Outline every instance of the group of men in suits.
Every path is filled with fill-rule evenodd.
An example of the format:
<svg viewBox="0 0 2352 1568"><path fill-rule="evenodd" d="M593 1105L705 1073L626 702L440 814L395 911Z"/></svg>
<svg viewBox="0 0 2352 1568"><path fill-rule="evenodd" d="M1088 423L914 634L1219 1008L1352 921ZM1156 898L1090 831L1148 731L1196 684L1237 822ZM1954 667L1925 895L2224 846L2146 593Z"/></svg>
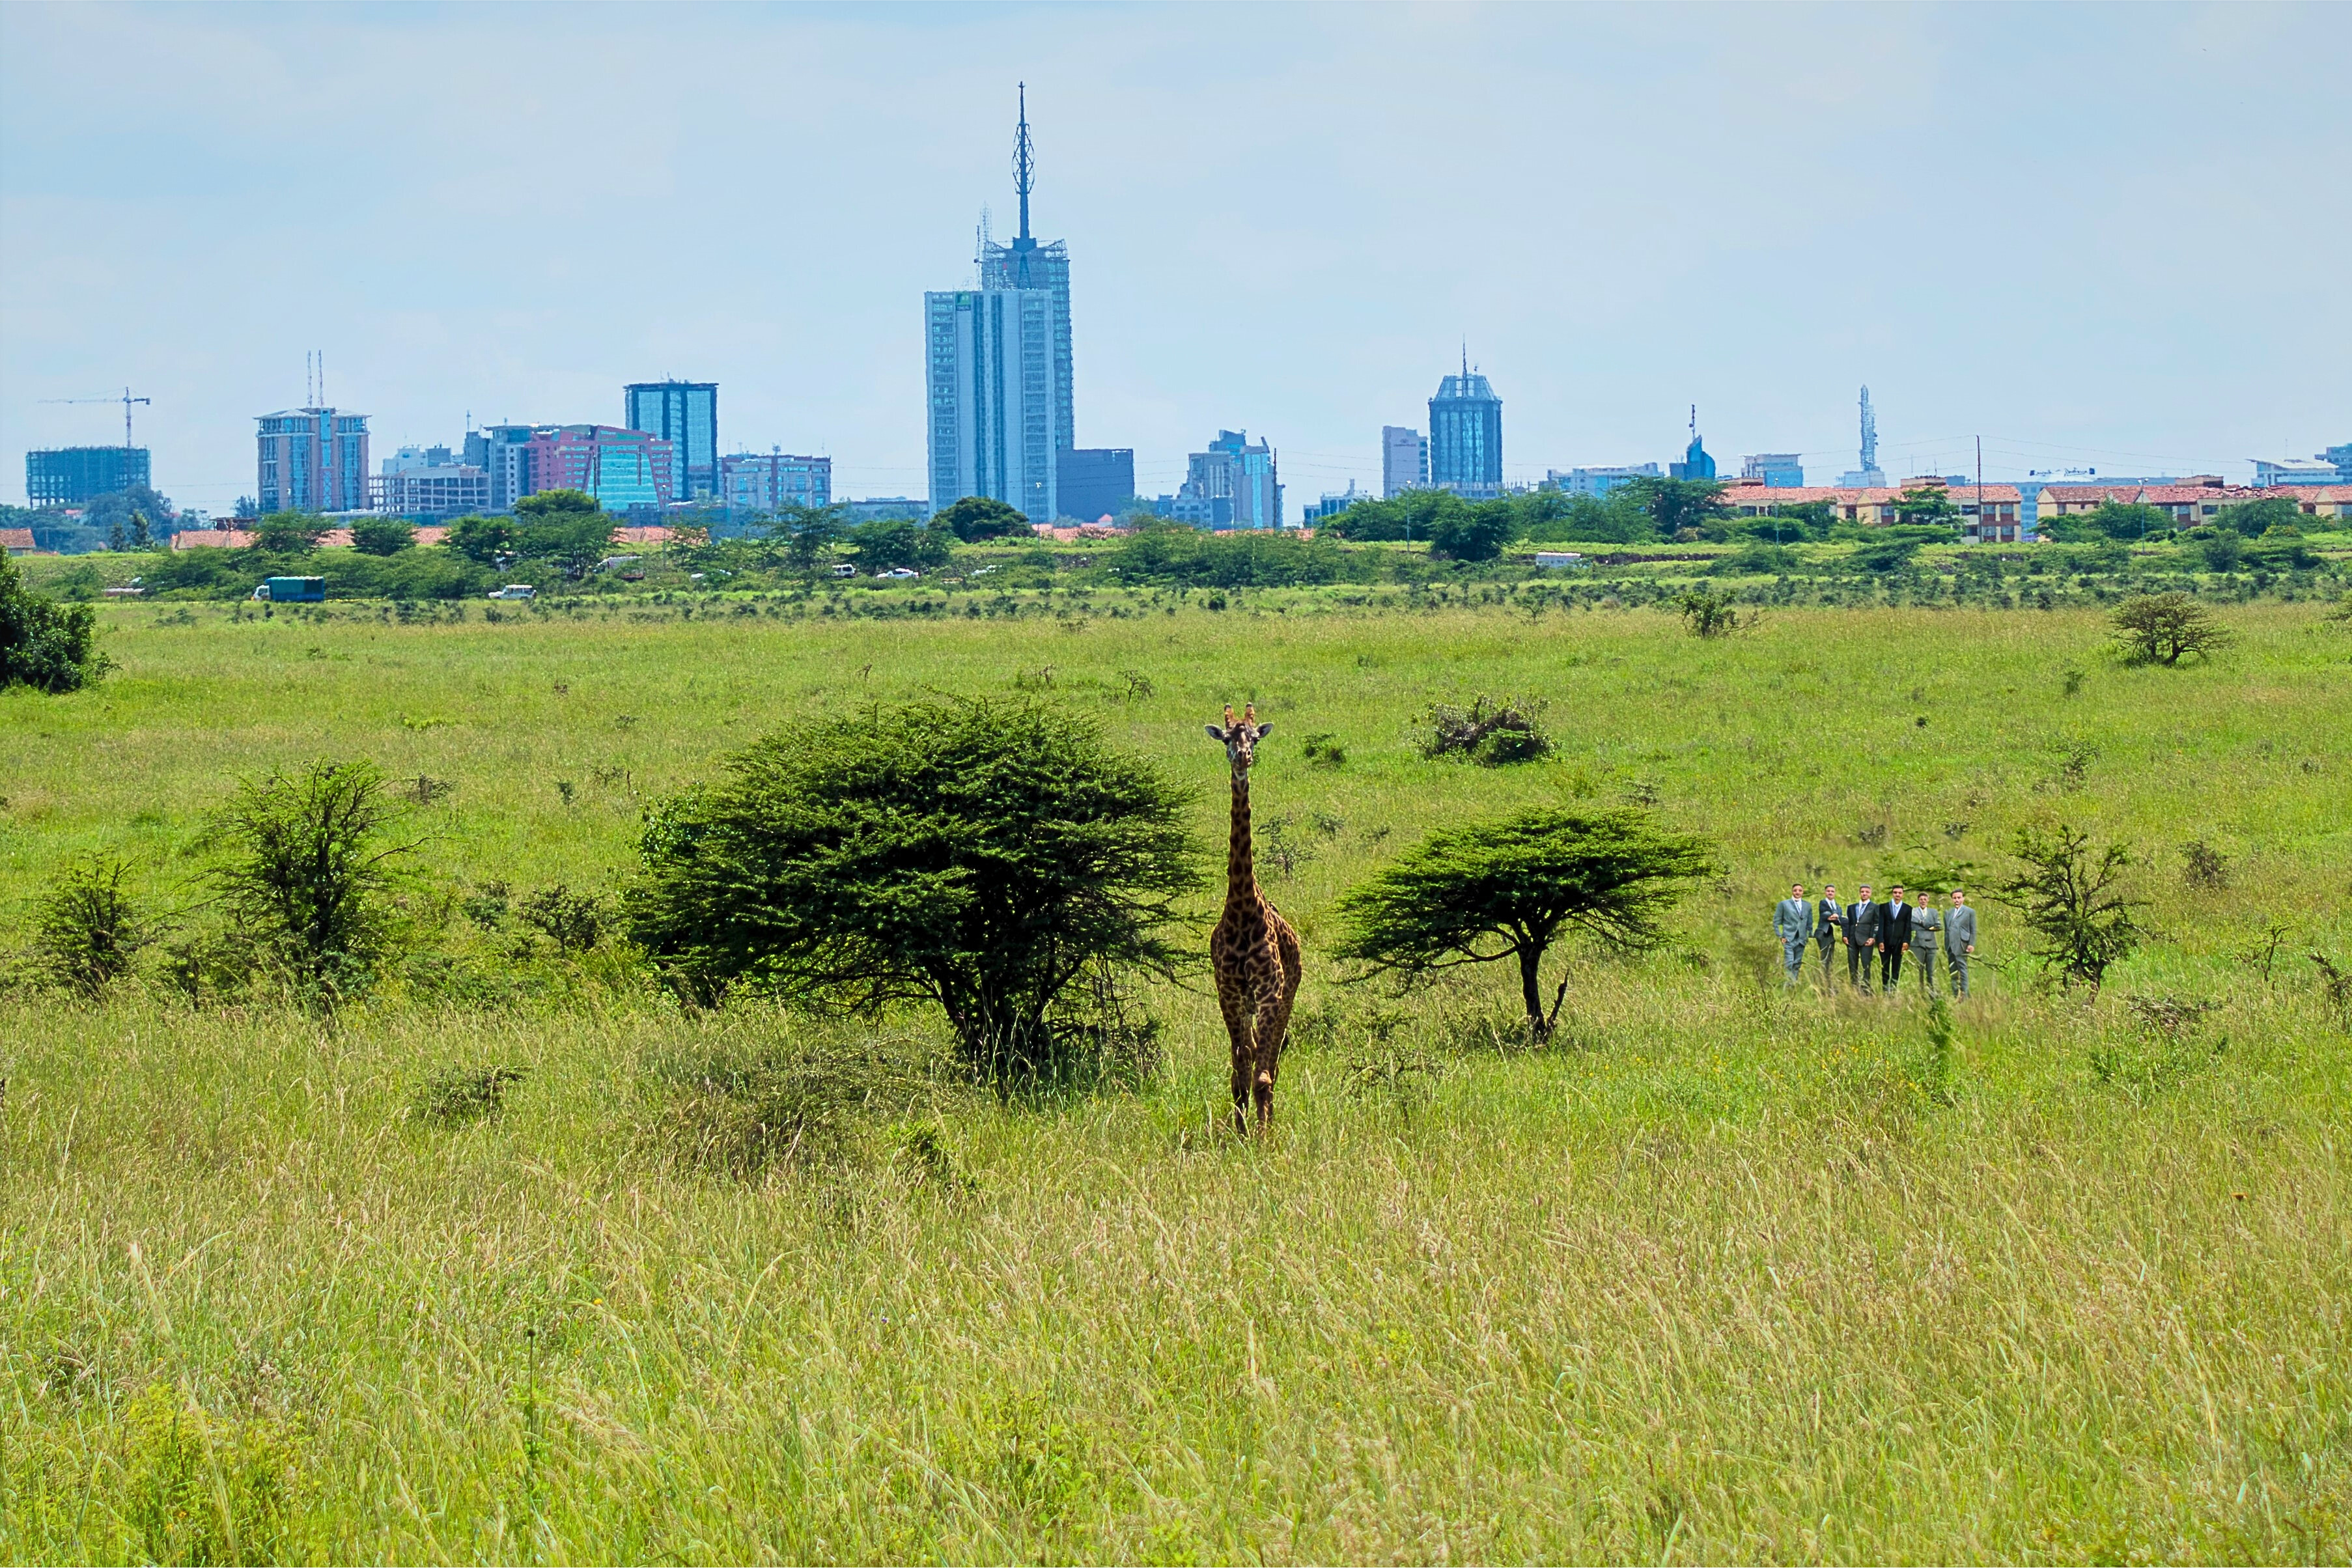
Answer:
<svg viewBox="0 0 2352 1568"><path fill-rule="evenodd" d="M1893 886L1885 901L1873 901L1871 886L1862 885L1858 900L1842 904L1833 885L1825 886L1818 901L1808 900L1803 884L1794 884L1790 896L1775 905L1774 931L1783 942L1787 984L1801 980L1806 942L1818 943L1825 986L1832 982L1833 953L1842 941L1846 950L1850 983L1867 994L1872 990L1872 956L1876 955L1879 992L1892 994L1897 985L1907 951L1927 994L1936 991L1936 962L1939 949L1946 962L1954 995L1964 998L1969 994L1969 963L1976 938L1976 913L1960 888L1950 890L1948 910L1908 902L1901 884Z"/></svg>

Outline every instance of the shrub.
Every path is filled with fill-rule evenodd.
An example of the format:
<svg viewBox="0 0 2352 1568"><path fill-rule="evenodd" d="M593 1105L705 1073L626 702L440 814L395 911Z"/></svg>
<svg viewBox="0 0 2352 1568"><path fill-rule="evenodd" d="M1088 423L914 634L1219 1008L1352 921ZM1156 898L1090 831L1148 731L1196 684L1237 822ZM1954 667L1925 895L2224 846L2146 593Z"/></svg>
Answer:
<svg viewBox="0 0 2352 1568"><path fill-rule="evenodd" d="M1024 537L1032 534L1028 517L1005 502L983 497L963 497L941 510L932 520L932 526L947 528L961 542L971 542L995 537Z"/></svg>
<svg viewBox="0 0 2352 1568"><path fill-rule="evenodd" d="M1685 592L1674 602L1689 630L1697 637L1707 638L1727 636L1740 628L1742 621L1729 596L1704 589L1692 589Z"/></svg>
<svg viewBox="0 0 2352 1568"><path fill-rule="evenodd" d="M183 1388L157 1383L131 1401L127 1411L128 1449L121 1475L125 1495L121 1513L136 1536L138 1555L157 1563L268 1563L288 1552L300 1479L297 1448L275 1423L264 1419L227 1420L208 1415Z"/></svg>
<svg viewBox="0 0 2352 1568"><path fill-rule="evenodd" d="M665 803L650 816L641 843L646 874L626 900L631 931L680 991L707 1001L741 985L813 1003L872 1012L901 1002L929 1002L944 1011L972 1068L1003 1083L1059 1074L1048 1015L1066 987L1092 964L1168 975L1179 963L1164 934L1175 918L1173 899L1201 885L1196 847L1184 820L1187 797L1146 762L1112 751L1091 721L1024 699L929 701L812 721L769 737L730 760L722 780Z"/></svg>
<svg viewBox="0 0 2352 1568"><path fill-rule="evenodd" d="M2032 827L2019 829L2011 851L2022 868L1992 890L1996 900L2019 910L2028 930L2039 940L2031 955L2067 985L2084 984L2096 992L2108 968L2135 951L2142 933L2133 911L2145 904L2117 890L2122 871L2132 863L2127 850L2116 845L2093 855L2087 836L2063 825L2046 832Z"/></svg>
<svg viewBox="0 0 2352 1568"><path fill-rule="evenodd" d="M373 556L389 557L413 546L415 541L415 529L409 522L394 518L377 518L360 521L352 527L352 545L357 552Z"/></svg>
<svg viewBox="0 0 2352 1568"><path fill-rule="evenodd" d="M299 987L327 1002L363 987L381 952L386 922L381 897L389 879L386 863L414 846L385 846L382 831L395 813L384 795L381 773L367 762L334 763L321 760L292 773L274 772L262 780L246 782L217 819L216 833L228 846L228 858L214 875L226 901L245 930L267 948Z"/></svg>
<svg viewBox="0 0 2352 1568"><path fill-rule="evenodd" d="M516 907L517 917L554 942L560 952L567 956L593 948L602 938L612 916L609 902L600 895L574 891L559 882L528 896Z"/></svg>
<svg viewBox="0 0 2352 1568"><path fill-rule="evenodd" d="M1347 761L1346 748L1334 734L1327 732L1318 732L1306 736L1302 749L1303 758L1309 766L1335 771L1344 768Z"/></svg>
<svg viewBox="0 0 2352 1568"><path fill-rule="evenodd" d="M876 1116L898 1116L936 1099L945 1087L938 1080L936 1053L919 1039L904 1036L815 1033L801 1037L724 1040L702 1050L658 1058L648 1072L656 1104L640 1139L659 1153L690 1166L749 1178L784 1165L839 1163L855 1153L863 1126Z"/></svg>
<svg viewBox="0 0 2352 1568"><path fill-rule="evenodd" d="M296 555L310 552L328 530L327 521L318 515L293 511L272 513L259 520L252 527L252 548L268 554Z"/></svg>
<svg viewBox="0 0 2352 1568"><path fill-rule="evenodd" d="M2176 592L2129 598L2110 614L2113 639L2126 663L2173 666L2188 654L2196 653L2208 658L2231 642L2231 634L2213 619L2210 612L2186 594Z"/></svg>
<svg viewBox="0 0 2352 1568"><path fill-rule="evenodd" d="M1466 709L1443 703L1431 709L1432 735L1423 745L1423 755L1433 759L1448 756L1464 757L1487 767L1537 760L1549 752L1552 744L1539 724L1539 706L1532 703L1523 706L1510 700L1496 700L1481 694Z"/></svg>
<svg viewBox="0 0 2352 1568"><path fill-rule="evenodd" d="M95 611L89 605L60 605L27 591L13 561L0 553L0 689L21 684L55 695L76 690L98 679L110 666L96 647Z"/></svg>
<svg viewBox="0 0 2352 1568"><path fill-rule="evenodd" d="M412 1105L413 1113L422 1120L454 1124L498 1117L503 1113L507 1092L528 1076L523 1068L496 1065L485 1067L452 1067L435 1073L421 1087Z"/></svg>
<svg viewBox="0 0 2352 1568"><path fill-rule="evenodd" d="M1568 984L1564 975L1548 1013L1542 1003L1538 970L1551 944L1566 931L1576 928L1622 951L1651 947L1663 939L1661 919L1683 895L1684 884L1716 871L1714 852L1704 839L1659 829L1644 812L1628 809L1580 813L1537 808L1500 821L1444 830L1339 901L1347 933L1335 955L1360 965L1357 981L1384 973L1421 981L1453 967L1517 960L1528 1030L1538 1041L1550 1035Z"/></svg>
<svg viewBox="0 0 2352 1568"><path fill-rule="evenodd" d="M2184 879L2190 886L2211 889L2225 888L2228 880L2226 858L2218 850L2199 839L2183 844Z"/></svg>
<svg viewBox="0 0 2352 1568"><path fill-rule="evenodd" d="M86 995L95 995L129 971L136 952L149 941L147 927L131 895L122 885L130 868L119 859L95 859L68 868L42 900L36 917L37 946L49 974Z"/></svg>

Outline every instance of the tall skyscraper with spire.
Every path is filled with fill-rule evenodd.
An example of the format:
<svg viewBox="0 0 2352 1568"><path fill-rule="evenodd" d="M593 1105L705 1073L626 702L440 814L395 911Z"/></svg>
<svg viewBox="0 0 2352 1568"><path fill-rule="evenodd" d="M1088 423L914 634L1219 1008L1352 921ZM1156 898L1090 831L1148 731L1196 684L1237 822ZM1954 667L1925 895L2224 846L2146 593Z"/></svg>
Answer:
<svg viewBox="0 0 2352 1568"><path fill-rule="evenodd" d="M1465 343L1461 374L1443 376L1437 395L1429 401L1429 481L1434 488L1450 490L1471 500L1492 500L1503 494L1501 400L1495 395L1486 377L1475 372L1467 363Z"/></svg>
<svg viewBox="0 0 2352 1568"><path fill-rule="evenodd" d="M1075 448L1069 260L1066 243L1059 240L1041 246L1031 234L1031 198L1034 186L1034 154L1025 117L1025 82L1020 85L1019 114L1013 166L1019 215L1019 235L1008 245L984 239L979 258L982 288L991 289L1043 289L1052 294L1053 365L1056 409L1052 443L1056 453Z"/></svg>
<svg viewBox="0 0 2352 1568"><path fill-rule="evenodd" d="M1008 247L982 239L979 288L926 293L929 504L938 510L966 496L1006 501L1039 524L1055 521L1062 509L1060 470L1076 442L1070 403L1071 355L1067 256L1064 245L1039 246L1031 234L1029 207L1035 167L1026 121L1024 85L1014 155L1015 185L1020 203L1020 236Z"/></svg>

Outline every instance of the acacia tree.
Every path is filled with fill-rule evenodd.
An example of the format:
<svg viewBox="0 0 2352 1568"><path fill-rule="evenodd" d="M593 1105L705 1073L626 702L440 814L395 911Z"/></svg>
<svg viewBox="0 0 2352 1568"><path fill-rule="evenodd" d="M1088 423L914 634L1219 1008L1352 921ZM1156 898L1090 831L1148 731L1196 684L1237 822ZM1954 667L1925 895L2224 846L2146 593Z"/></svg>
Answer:
<svg viewBox="0 0 2352 1568"><path fill-rule="evenodd" d="M89 604L63 605L27 591L14 561L0 552L0 690L20 683L51 694L68 693L98 679L110 667L110 661L97 649L95 612Z"/></svg>
<svg viewBox="0 0 2352 1568"><path fill-rule="evenodd" d="M2114 640L2127 663L2174 666L2187 654L2195 653L2208 658L2231 642L2231 634L2215 620L2210 612L2185 593L2172 592L2127 599L2110 615Z"/></svg>
<svg viewBox="0 0 2352 1568"><path fill-rule="evenodd" d="M631 931L678 991L707 1004L739 987L865 1013L911 1002L940 1006L975 1071L1002 1082L1051 1076L1066 1066L1050 1015L1074 979L1105 966L1166 976L1180 962L1165 933L1176 918L1173 900L1201 885L1197 847L1185 823L1187 795L1145 761L1111 750L1092 721L1024 700L940 700L805 721L729 759L722 777L656 807L640 840L646 873L625 900Z"/></svg>
<svg viewBox="0 0 2352 1568"><path fill-rule="evenodd" d="M2038 941L2031 955L2058 974L2063 984L2084 984L2096 992L2108 968L2136 949L2142 933L2134 913L2145 901L2126 897L2118 889L2121 874L2132 862L2127 849L2115 844L2094 855L2088 836L2062 824L2046 832L2030 826L2020 829L2010 851L2021 865L2017 873L1991 889L1995 900L2015 909Z"/></svg>
<svg viewBox="0 0 2352 1568"><path fill-rule="evenodd" d="M1623 950L1647 949L1664 940L1663 920L1693 881L1717 871L1714 848L1705 838L1664 830L1641 810L1621 809L1584 813L1538 807L1506 819L1443 830L1340 900L1338 909L1347 929L1337 956L1358 964L1357 982L1385 973L1412 982L1444 970L1517 959L1528 1031L1536 1041L1549 1037L1568 985L1563 974L1548 1012L1541 1002L1540 967L1549 948L1563 933L1574 930Z"/></svg>

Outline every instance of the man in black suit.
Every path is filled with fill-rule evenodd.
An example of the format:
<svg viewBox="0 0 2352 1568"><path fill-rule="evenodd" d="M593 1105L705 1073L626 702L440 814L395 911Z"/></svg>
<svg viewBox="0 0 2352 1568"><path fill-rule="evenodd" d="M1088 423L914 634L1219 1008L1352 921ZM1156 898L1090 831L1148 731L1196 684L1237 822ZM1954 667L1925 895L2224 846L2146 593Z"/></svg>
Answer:
<svg viewBox="0 0 2352 1568"><path fill-rule="evenodd" d="M1862 884L1859 889L1860 899L1845 909L1844 936L1847 951L1850 983L1867 994L1871 989L1871 955L1875 947L1880 906L1872 900L1870 884Z"/></svg>
<svg viewBox="0 0 2352 1568"><path fill-rule="evenodd" d="M1823 986L1825 993L1833 986L1832 960L1839 930L1844 920L1844 908L1838 900L1835 886L1826 884L1817 905L1815 936L1823 970Z"/></svg>
<svg viewBox="0 0 2352 1568"><path fill-rule="evenodd" d="M1876 938L1881 962L1881 991L1893 995L1900 975L1903 955L1909 943L1913 921L1913 907L1906 900L1903 886L1895 885L1890 890L1890 900L1879 905Z"/></svg>

